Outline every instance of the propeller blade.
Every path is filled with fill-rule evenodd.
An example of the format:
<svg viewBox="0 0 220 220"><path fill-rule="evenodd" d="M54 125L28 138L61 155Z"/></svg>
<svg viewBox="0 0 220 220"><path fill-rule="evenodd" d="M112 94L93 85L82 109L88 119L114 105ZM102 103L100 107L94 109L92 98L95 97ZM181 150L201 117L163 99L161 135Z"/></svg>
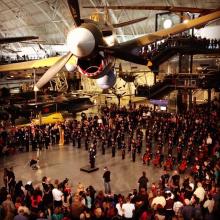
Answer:
<svg viewBox="0 0 220 220"><path fill-rule="evenodd" d="M67 0L68 5L74 21L76 27L81 25L82 21L80 17L80 13L78 0Z"/></svg>
<svg viewBox="0 0 220 220"><path fill-rule="evenodd" d="M64 66L68 61L71 58L72 54L73 53L69 52L59 60L45 72L45 73L39 80L35 85L34 87L34 91L39 91L40 87L41 88L55 76Z"/></svg>
<svg viewBox="0 0 220 220"><path fill-rule="evenodd" d="M166 6L144 6L126 5L127 6L118 5L112 6L114 5L110 6L95 6L96 7L90 6L83 6L83 8L89 8L104 9L104 7L108 8L106 9L119 10L155 10L162 11L179 12L183 12L200 13L205 13L214 11L215 9L196 8L190 7L184 7Z"/></svg>
<svg viewBox="0 0 220 220"><path fill-rule="evenodd" d="M38 37L36 36L23 36L21 37L12 37L0 38L0 44L14 43L22 41L32 40L34 39L38 39Z"/></svg>
<svg viewBox="0 0 220 220"><path fill-rule="evenodd" d="M143 17L141 18L140 18L128 21L116 24L111 25L114 27L112 28L118 28L130 25L143 21L147 19L149 17Z"/></svg>

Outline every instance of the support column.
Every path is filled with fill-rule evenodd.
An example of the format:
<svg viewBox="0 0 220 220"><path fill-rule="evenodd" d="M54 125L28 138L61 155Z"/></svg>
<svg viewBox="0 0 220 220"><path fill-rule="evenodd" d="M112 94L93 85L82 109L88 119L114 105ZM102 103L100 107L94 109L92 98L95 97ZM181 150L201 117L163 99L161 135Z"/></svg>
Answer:
<svg viewBox="0 0 220 220"><path fill-rule="evenodd" d="M192 107L192 89L189 89L188 94L188 109L189 111Z"/></svg>
<svg viewBox="0 0 220 220"><path fill-rule="evenodd" d="M191 110L192 106L192 89L189 89L188 96L189 94L188 99L188 110ZM193 71L193 55L190 55L189 71L190 77ZM192 81L190 78L190 84L192 87Z"/></svg>
<svg viewBox="0 0 220 220"><path fill-rule="evenodd" d="M211 103L211 88L209 88L208 91L208 107L210 111Z"/></svg>

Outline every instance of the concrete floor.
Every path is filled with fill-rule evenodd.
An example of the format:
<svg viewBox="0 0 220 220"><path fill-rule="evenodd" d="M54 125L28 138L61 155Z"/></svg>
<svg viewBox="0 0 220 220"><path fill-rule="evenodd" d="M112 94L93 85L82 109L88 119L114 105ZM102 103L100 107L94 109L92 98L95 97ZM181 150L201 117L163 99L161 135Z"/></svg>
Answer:
<svg viewBox="0 0 220 220"><path fill-rule="evenodd" d="M88 153L83 149L73 148L72 145L66 145L61 147L57 146L42 151L40 157L40 169L36 171L32 170L29 166L26 166L27 162L34 156L36 156L36 152L21 153L3 158L0 158L0 185L3 186L2 175L3 177L3 167L12 167L13 165L17 180L22 180L24 184L31 179L34 185L40 183L43 176L45 176L55 179L64 180L66 177L69 178L74 192L79 182L83 183L86 187L90 185L94 186L96 190L104 190L102 175L104 167L107 166L111 172L111 185L113 193L121 193L126 194L133 189L138 187L137 180L142 175L142 171L146 171L150 183L158 181L162 173L161 169L148 166L142 164L141 155L137 155L136 162L132 162L130 154L127 151L125 160L121 161L121 151L116 152L116 158L111 158L111 150L107 149L105 155L101 155L101 148L97 148L96 166L100 168L98 171L91 173L87 173L80 171L80 168L88 164Z"/></svg>

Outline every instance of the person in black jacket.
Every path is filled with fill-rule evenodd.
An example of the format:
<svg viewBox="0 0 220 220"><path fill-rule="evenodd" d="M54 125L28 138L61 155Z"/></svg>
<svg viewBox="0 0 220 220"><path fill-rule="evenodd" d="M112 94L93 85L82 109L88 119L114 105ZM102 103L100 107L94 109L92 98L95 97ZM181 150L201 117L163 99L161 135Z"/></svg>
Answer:
<svg viewBox="0 0 220 220"><path fill-rule="evenodd" d="M103 175L104 185L106 195L107 194L111 194L110 178L111 172L107 169L109 168L105 167L104 170L105 171Z"/></svg>

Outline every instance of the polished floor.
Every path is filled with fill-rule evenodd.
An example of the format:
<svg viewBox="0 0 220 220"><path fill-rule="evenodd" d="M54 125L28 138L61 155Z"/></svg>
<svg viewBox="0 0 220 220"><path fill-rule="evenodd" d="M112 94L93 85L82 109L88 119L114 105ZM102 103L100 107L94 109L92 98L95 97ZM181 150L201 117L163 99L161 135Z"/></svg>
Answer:
<svg viewBox="0 0 220 220"><path fill-rule="evenodd" d="M106 149L106 154L102 156L100 147L97 150L96 165L100 169L92 173L87 173L80 171L80 168L89 164L88 152L81 148L79 149L70 145L66 145L61 147L57 146L51 147L47 150L43 150L40 155L40 169L36 171L27 166L27 162L34 156L36 156L36 152L20 153L11 156L0 158L0 184L2 187L3 183L2 177L3 175L3 168L13 166L17 181L18 180L22 180L24 184L31 179L34 185L40 183L43 176L49 177L53 180L55 179L64 180L66 177L69 178L74 192L76 189L76 185L80 182L86 186L93 185L96 190L104 190L102 174L103 176L104 168L106 166L111 170L111 185L113 193L123 193L125 194L138 187L138 178L142 175L142 171L146 171L148 177L150 182L151 183L159 180L159 178L163 171L161 169L150 166L143 165L141 159L141 155L137 155L136 162L132 162L130 154L127 151L125 160L121 160L121 151L116 152L116 157L112 158L110 149Z"/></svg>

